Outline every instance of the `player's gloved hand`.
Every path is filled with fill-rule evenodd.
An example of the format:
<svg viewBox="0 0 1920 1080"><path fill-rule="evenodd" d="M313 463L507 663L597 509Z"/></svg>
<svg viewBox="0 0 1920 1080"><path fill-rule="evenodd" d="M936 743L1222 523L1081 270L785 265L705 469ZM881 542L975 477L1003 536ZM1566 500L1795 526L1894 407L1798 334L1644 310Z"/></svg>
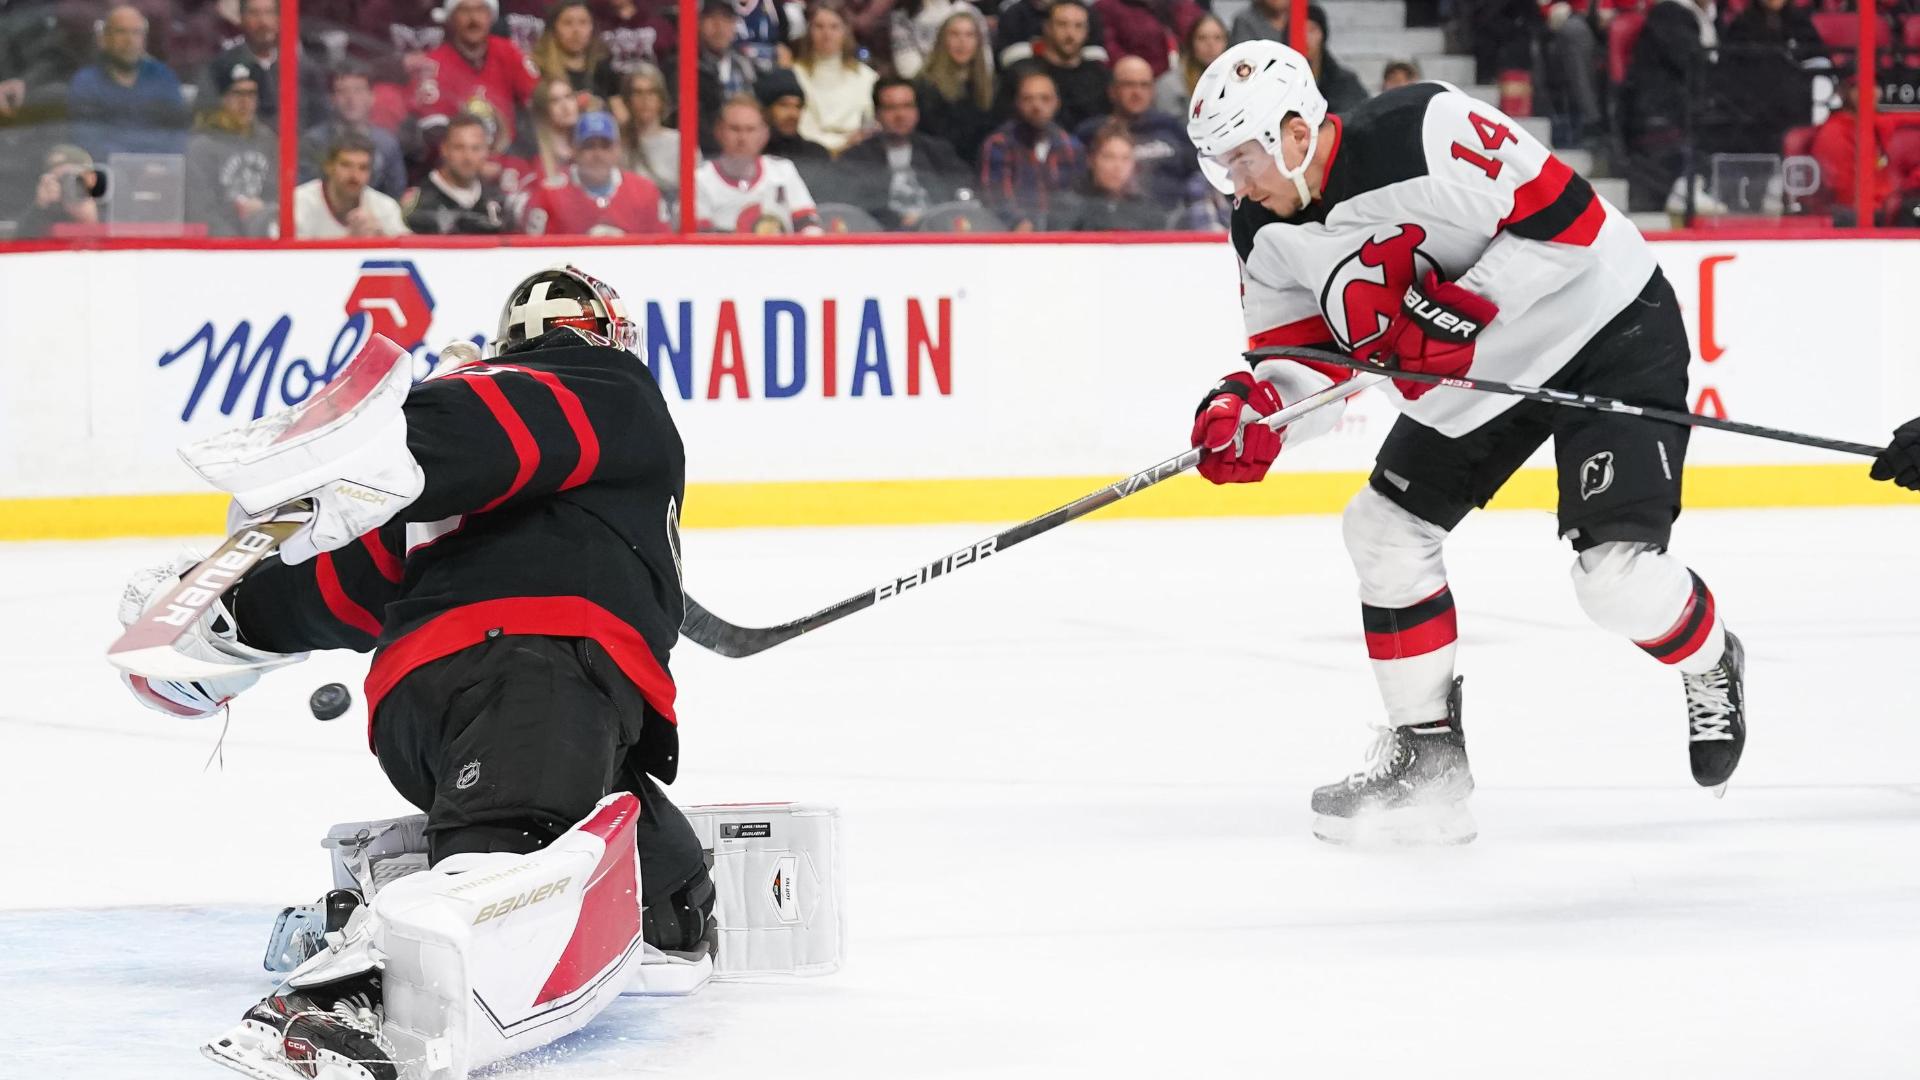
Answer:
<svg viewBox="0 0 1920 1080"><path fill-rule="evenodd" d="M168 681L122 672L121 679L143 705L172 716L191 718L208 716L255 683L266 668L258 665L280 666L304 659L306 654L278 654L252 648L238 642L237 628L225 601L216 602L201 619L175 642L176 649L197 659L237 665L233 675L192 681ZM171 560L135 573L126 585L116 615L123 626L129 625L177 584L182 574L201 562L201 556L185 550Z"/></svg>
<svg viewBox="0 0 1920 1080"><path fill-rule="evenodd" d="M1275 387L1243 370L1223 377L1201 402L1190 435L1190 445L1204 449L1198 472L1214 484L1257 482L1262 479L1280 452L1284 433L1255 422L1277 411L1284 406Z"/></svg>
<svg viewBox="0 0 1920 1080"><path fill-rule="evenodd" d="M1907 422L1897 429L1889 445L1875 460L1870 473L1872 479L1882 481L1890 480L1900 487L1920 492L1920 417Z"/></svg>
<svg viewBox="0 0 1920 1080"><path fill-rule="evenodd" d="M1441 280L1431 271L1405 292L1401 309L1384 333L1368 349L1362 358L1385 366L1443 376L1463 376L1471 366L1476 338L1496 316L1499 308L1489 300L1454 283ZM1433 388L1432 384L1396 379L1395 386L1407 400L1416 400Z"/></svg>

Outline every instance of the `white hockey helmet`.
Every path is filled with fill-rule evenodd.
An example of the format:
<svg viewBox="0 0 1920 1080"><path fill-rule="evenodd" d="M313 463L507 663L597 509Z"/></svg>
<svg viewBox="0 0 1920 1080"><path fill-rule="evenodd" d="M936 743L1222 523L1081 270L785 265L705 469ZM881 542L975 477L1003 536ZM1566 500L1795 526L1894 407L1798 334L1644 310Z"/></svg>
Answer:
<svg viewBox="0 0 1920 1080"><path fill-rule="evenodd" d="M536 338L557 327L569 327L600 338L623 350L632 351L638 343L638 330L619 295L608 284L569 264L560 264L536 272L515 285L503 307L494 349L497 354L512 344Z"/></svg>
<svg viewBox="0 0 1920 1080"><path fill-rule="evenodd" d="M1235 179L1220 159L1248 141L1257 140L1274 158L1282 175L1294 183L1303 207L1311 201L1305 180L1306 170L1314 155L1318 131L1326 116L1328 104L1316 85L1308 60L1293 49L1274 41L1247 41L1229 48L1209 65L1196 84L1189 113L1188 136L1197 149L1202 172L1215 188L1227 196L1234 193ZM1291 114L1298 114L1311 128L1306 157L1297 169L1288 169L1281 152L1282 123Z"/></svg>

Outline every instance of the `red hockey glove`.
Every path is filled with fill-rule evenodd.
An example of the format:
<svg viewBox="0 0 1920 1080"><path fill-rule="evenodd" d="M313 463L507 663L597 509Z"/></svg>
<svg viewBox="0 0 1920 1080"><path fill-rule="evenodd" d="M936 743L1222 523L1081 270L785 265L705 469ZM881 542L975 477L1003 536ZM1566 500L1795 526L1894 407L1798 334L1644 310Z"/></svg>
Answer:
<svg viewBox="0 0 1920 1080"><path fill-rule="evenodd" d="M1254 421L1277 412L1284 405L1274 387L1242 370L1223 377L1204 399L1195 417L1189 444L1204 449L1198 472L1214 484L1257 482L1263 478L1281 450L1284 429L1276 431Z"/></svg>
<svg viewBox="0 0 1920 1080"><path fill-rule="evenodd" d="M1398 314L1364 359L1405 370L1445 376L1463 376L1472 365L1475 339L1495 317L1499 309L1491 301L1454 283L1441 280L1430 270L1423 280L1408 288ZM1433 388L1432 384L1395 379L1395 385L1407 400L1416 400Z"/></svg>

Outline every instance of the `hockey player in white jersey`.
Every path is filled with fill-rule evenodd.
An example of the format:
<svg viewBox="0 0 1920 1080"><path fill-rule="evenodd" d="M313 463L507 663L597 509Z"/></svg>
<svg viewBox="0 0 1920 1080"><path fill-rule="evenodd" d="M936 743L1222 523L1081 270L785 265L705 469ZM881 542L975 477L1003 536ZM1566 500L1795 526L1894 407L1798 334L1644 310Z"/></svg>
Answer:
<svg viewBox="0 0 1920 1080"><path fill-rule="evenodd" d="M1344 117L1330 116L1303 56L1276 42L1244 42L1215 59L1195 87L1188 128L1209 181L1236 200L1231 234L1241 262L1244 318L1252 346L1313 346L1403 370L1487 378L1591 392L1685 411L1689 346L1676 300L1645 241L1627 219L1508 116L1444 83L1419 83L1380 94ZM1552 438L1559 479L1559 533L1574 547L1573 590L1590 619L1682 674L1691 770L1696 783L1720 791L1735 769L1744 743L1743 655L1705 582L1666 549L1679 500L1688 428L1397 379L1388 392L1403 414L1382 444L1371 479L1344 511L1345 542L1358 573L1365 638L1387 713L1366 768L1312 794L1316 834L1326 840L1468 841L1476 834L1467 805L1473 786L1461 726L1461 679L1455 676L1456 617L1442 556L1448 533L1475 507L1484 506L1533 451ZM1322 409L1276 432L1245 423L1352 375L1343 367L1272 358L1224 377L1202 401L1190 437L1205 453L1199 470L1215 483L1259 481L1282 449L1329 430L1339 409Z"/></svg>

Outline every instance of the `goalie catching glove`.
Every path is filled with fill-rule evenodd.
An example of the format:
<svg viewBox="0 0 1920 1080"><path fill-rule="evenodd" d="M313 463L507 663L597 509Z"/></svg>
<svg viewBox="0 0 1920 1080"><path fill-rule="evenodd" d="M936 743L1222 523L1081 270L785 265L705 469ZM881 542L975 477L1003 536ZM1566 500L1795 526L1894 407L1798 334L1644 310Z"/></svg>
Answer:
<svg viewBox="0 0 1920 1080"><path fill-rule="evenodd" d="M1401 308L1382 335L1359 350L1361 358L1385 367L1455 378L1466 374L1472 364L1476 338L1499 313L1493 302L1455 283L1442 280L1430 269L1422 280L1406 289ZM1432 389L1434 384L1395 379L1393 384L1408 401L1416 400Z"/></svg>
<svg viewBox="0 0 1920 1080"><path fill-rule="evenodd" d="M306 654L285 655L258 650L241 643L231 611L225 601L218 601L174 642L174 648L196 659L235 666L233 675L185 681L167 681L123 671L120 678L144 706L172 716L187 718L207 717L256 682L263 671L304 660ZM170 561L136 572L126 585L116 615L123 626L129 626L179 582L182 574L200 563L199 555L185 550Z"/></svg>

